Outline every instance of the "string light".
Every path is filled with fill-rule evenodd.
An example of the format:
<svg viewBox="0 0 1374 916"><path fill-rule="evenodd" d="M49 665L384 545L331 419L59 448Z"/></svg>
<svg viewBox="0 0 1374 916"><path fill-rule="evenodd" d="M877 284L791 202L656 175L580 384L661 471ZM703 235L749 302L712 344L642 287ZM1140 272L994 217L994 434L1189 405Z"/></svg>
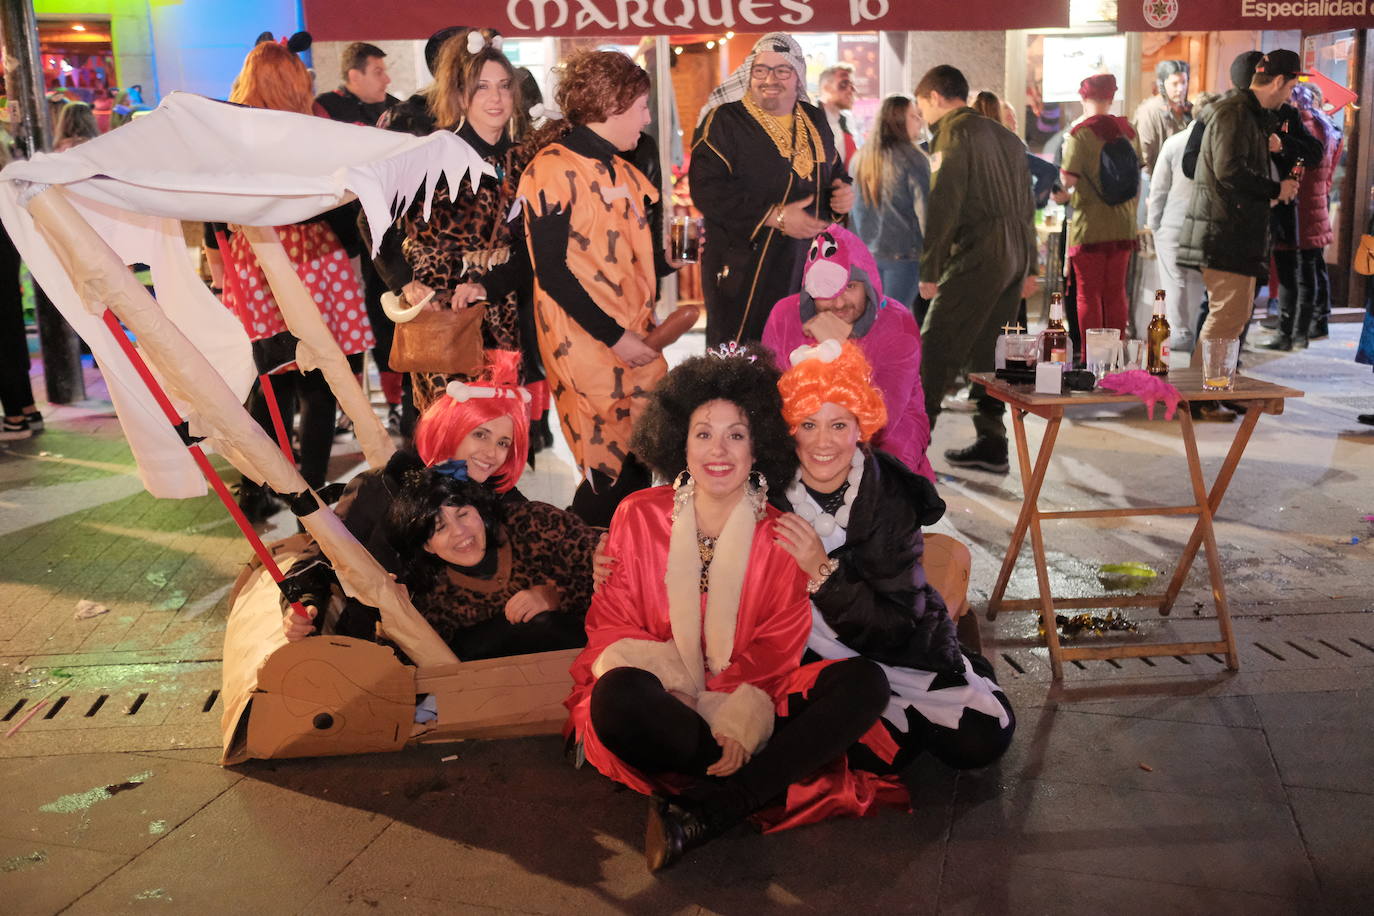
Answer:
<svg viewBox="0 0 1374 916"><path fill-rule="evenodd" d="M707 50L712 49L716 46L716 42L713 40L706 42L706 46Z"/></svg>
<svg viewBox="0 0 1374 916"><path fill-rule="evenodd" d="M735 37L735 33L732 31L727 31L724 36L725 40L733 39Z"/></svg>
<svg viewBox="0 0 1374 916"><path fill-rule="evenodd" d="M683 51L682 46L675 46L672 52L676 55L681 55Z"/></svg>

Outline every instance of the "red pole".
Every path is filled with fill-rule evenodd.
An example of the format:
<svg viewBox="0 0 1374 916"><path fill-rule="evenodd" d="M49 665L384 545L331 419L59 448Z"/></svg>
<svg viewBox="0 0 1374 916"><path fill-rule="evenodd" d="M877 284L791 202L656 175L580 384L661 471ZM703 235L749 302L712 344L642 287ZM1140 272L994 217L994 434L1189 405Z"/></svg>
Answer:
<svg viewBox="0 0 1374 916"><path fill-rule="evenodd" d="M279 445L288 461L295 465L295 458L276 397L269 373L264 373L259 376L259 380Z"/></svg>
<svg viewBox="0 0 1374 916"><path fill-rule="evenodd" d="M188 443L187 448L211 487L221 500L261 561L279 585L285 577L273 558L198 444ZM115 314L107 308L101 317L173 427L179 427L184 421L145 363ZM309 620L309 616L299 603L292 601L290 605L294 613Z"/></svg>

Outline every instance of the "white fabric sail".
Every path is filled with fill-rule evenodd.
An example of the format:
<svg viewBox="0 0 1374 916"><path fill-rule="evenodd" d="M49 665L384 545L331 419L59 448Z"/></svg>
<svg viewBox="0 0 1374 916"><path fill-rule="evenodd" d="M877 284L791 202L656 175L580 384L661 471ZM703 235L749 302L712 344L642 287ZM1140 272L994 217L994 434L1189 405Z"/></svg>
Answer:
<svg viewBox="0 0 1374 916"><path fill-rule="evenodd" d="M453 185L495 172L464 142L447 130L422 138L305 115L244 107L181 92L170 94L156 110L74 149L10 164L0 174L0 218L36 280L91 349L103 373L145 487L156 497L186 498L204 495L207 485L189 454L95 311L88 311L48 242L23 205L33 193L61 184L72 204L127 264L149 264L159 301L171 322L202 352L234 392L245 398L255 376L249 341L237 318L204 287L185 252L179 220L220 222L250 226L285 225L309 219L357 198L371 226L387 226L423 190L426 219L435 185L441 174ZM178 404L194 435L215 426L196 417L188 405ZM374 247L383 233L374 232Z"/></svg>

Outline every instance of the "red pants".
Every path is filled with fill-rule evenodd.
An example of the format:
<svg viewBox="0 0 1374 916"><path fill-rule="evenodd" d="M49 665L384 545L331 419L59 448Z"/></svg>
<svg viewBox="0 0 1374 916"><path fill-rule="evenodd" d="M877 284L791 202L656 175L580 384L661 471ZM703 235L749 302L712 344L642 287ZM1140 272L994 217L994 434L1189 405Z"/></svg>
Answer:
<svg viewBox="0 0 1374 916"><path fill-rule="evenodd" d="M1131 254L1130 250L1080 252L1070 257L1077 284L1077 306L1080 328L1084 331L1094 328L1115 328L1125 332L1129 315L1126 280Z"/></svg>

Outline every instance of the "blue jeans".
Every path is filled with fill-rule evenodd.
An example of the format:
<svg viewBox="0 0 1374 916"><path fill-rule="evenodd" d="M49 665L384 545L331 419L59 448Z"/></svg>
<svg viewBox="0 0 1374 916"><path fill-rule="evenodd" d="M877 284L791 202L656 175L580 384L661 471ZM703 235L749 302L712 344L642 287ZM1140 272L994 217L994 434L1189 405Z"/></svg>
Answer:
<svg viewBox="0 0 1374 916"><path fill-rule="evenodd" d="M877 265L885 296L899 301L911 308L915 302L919 286L920 260L878 260Z"/></svg>

